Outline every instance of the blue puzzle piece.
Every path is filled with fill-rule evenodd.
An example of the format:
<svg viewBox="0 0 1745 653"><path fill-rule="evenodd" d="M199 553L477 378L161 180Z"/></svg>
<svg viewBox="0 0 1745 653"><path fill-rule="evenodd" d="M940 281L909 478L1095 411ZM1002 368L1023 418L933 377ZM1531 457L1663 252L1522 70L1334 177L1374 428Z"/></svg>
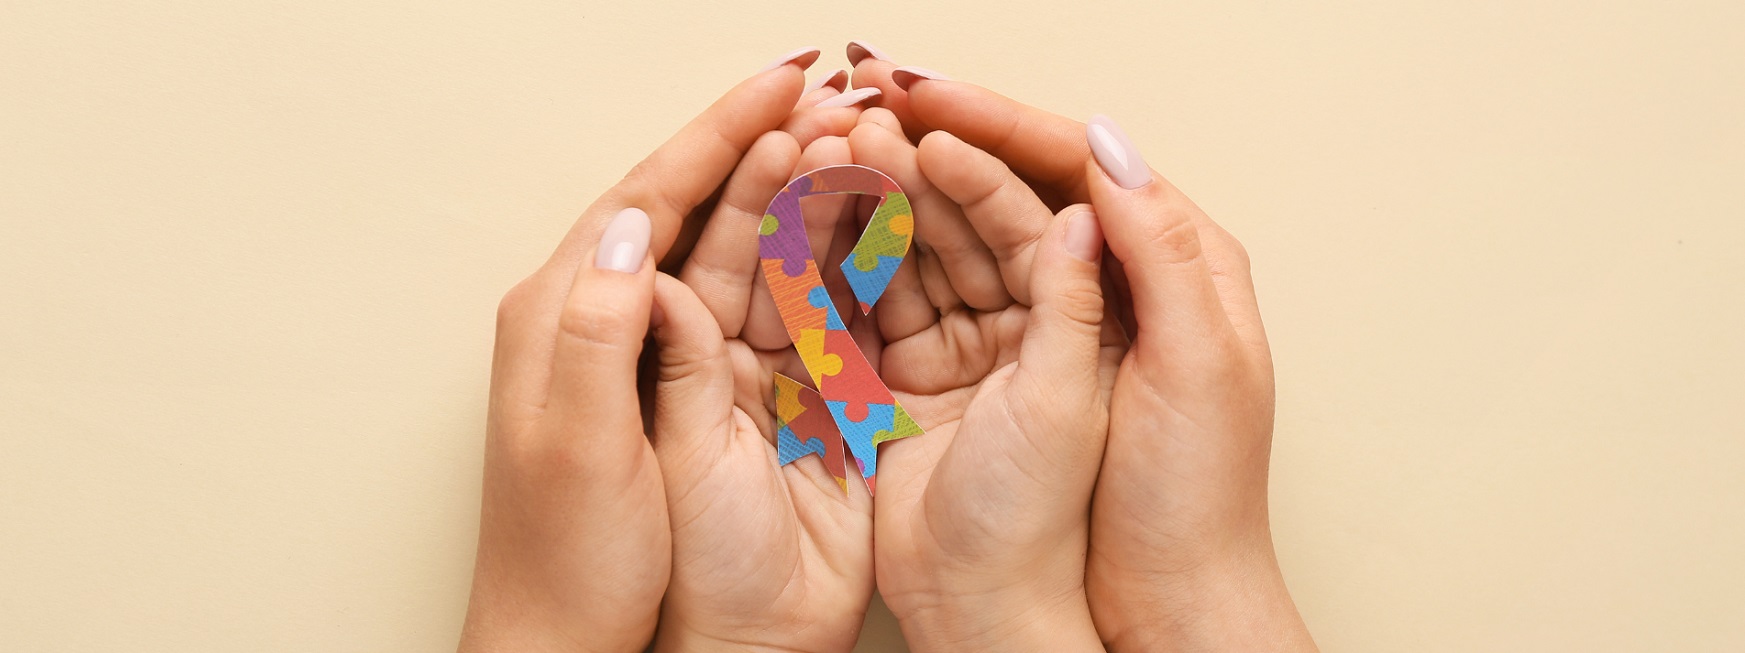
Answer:
<svg viewBox="0 0 1745 653"><path fill-rule="evenodd" d="M880 431L891 431L894 427L894 406L887 404L867 404L868 411L865 419L856 423L846 416L847 402L835 401L826 401L826 405L829 409L851 452L860 464L863 477L871 477L876 474L877 448L874 442L875 435Z"/></svg>
<svg viewBox="0 0 1745 653"><path fill-rule="evenodd" d="M777 437L778 453L778 464L785 465L807 455L815 453L822 458L826 453L825 444L819 439L815 437L803 441L799 439L789 426L783 426L778 431Z"/></svg>
<svg viewBox="0 0 1745 653"><path fill-rule="evenodd" d="M871 306L875 304L887 288L902 260L902 257L878 256L877 264L872 270L862 271L855 266L855 256L851 256L840 265L856 297L861 304L864 312L869 311Z"/></svg>
<svg viewBox="0 0 1745 653"><path fill-rule="evenodd" d="M815 286L808 291L807 301L812 307L826 310L826 330L846 330L846 326L838 314L830 298L827 290L821 286Z"/></svg>

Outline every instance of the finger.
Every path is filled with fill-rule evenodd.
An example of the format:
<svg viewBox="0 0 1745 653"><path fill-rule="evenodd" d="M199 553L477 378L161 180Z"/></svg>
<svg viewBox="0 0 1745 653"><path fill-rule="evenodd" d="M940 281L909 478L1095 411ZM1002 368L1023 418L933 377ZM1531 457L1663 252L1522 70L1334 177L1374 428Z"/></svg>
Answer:
<svg viewBox="0 0 1745 653"><path fill-rule="evenodd" d="M857 124L875 124L885 128L895 134L902 135L902 128L899 120L889 109L882 107L874 107L867 109L861 113Z"/></svg>
<svg viewBox="0 0 1745 653"><path fill-rule="evenodd" d="M803 85L803 69L817 59L816 49L808 49L793 55L791 61L759 74L738 85L641 162L597 203L613 206L638 206L647 211L653 222L652 249L658 260L679 231L679 223L699 204L713 195L758 137L782 124L789 116Z"/></svg>
<svg viewBox="0 0 1745 653"><path fill-rule="evenodd" d="M921 171L914 146L884 128L869 124L857 127L849 136L855 162L880 170L896 181L907 197L916 217L914 231L916 241L935 254L951 288L968 306L981 310L997 310L1010 305L1012 300L1001 277L996 259L971 226L958 205L934 187Z"/></svg>
<svg viewBox="0 0 1745 653"><path fill-rule="evenodd" d="M852 86L857 89L866 88L877 88L882 94L880 105L893 113L901 127L907 129L906 137L916 143L927 128L916 120L908 107L907 92L892 80L891 73L899 66L888 55L864 41L849 42L847 49L847 55L853 69Z"/></svg>
<svg viewBox="0 0 1745 653"><path fill-rule="evenodd" d="M1024 405L1041 405L1088 398L1097 386L1099 350L1103 343L1105 306L1100 269L1104 240L1095 211L1077 204L1053 219L1038 244L1031 283L1034 299L1020 352L1013 386L1044 404L1029 401Z"/></svg>
<svg viewBox="0 0 1745 653"><path fill-rule="evenodd" d="M1088 188L1113 254L1121 261L1130 287L1138 332L1135 342L1167 344L1171 352L1195 352L1201 355L1223 355L1221 349L1205 345L1222 344L1226 336L1233 334L1206 261L1195 216L1199 211L1182 194L1148 168L1133 142L1111 121L1100 116L1093 119L1086 134L1095 156L1087 165Z"/></svg>
<svg viewBox="0 0 1745 653"><path fill-rule="evenodd" d="M858 122L862 109L861 104L830 104L846 94L832 93L828 89L813 92L821 96L815 104L799 108L781 124L780 130L792 134L802 147L808 146L817 139L828 136L845 137Z"/></svg>
<svg viewBox="0 0 1745 653"><path fill-rule="evenodd" d="M846 91L848 87L849 77L848 71L844 69L839 69L814 79L804 87L803 98L799 106L811 106L815 101L808 105L804 98L812 96L813 92L825 89L833 89L837 94Z"/></svg>
<svg viewBox="0 0 1745 653"><path fill-rule="evenodd" d="M763 274L753 276L753 284L748 313L739 337L755 349L768 351L787 347L792 342ZM831 241L841 221L845 205L852 197L842 195L822 195L802 201L802 214L811 251L822 276L826 265L821 257L827 255ZM818 139L799 154L793 167L784 175L789 181L817 168L851 162L846 138L831 136ZM764 196L764 211L781 186ZM751 242L755 249L757 239L752 237Z"/></svg>
<svg viewBox="0 0 1745 653"><path fill-rule="evenodd" d="M717 325L706 306L685 283L661 273L654 281L654 302L660 316L652 331L658 348L653 431L656 455L665 460L675 457L693 459L699 448L708 446L710 437L718 438L716 445L724 444L731 431L732 408L735 402L733 369Z"/></svg>
<svg viewBox="0 0 1745 653"><path fill-rule="evenodd" d="M936 131L924 137L918 149L918 162L927 179L941 192L959 206L979 237L996 257L1005 287L1016 300L1029 306L1031 302L1031 267L1035 246L1054 216L1038 196L1001 161L946 132Z"/></svg>
<svg viewBox="0 0 1745 653"><path fill-rule="evenodd" d="M649 253L651 226L649 216L637 209L625 209L608 224L592 261L577 268L572 290L563 302L551 362L551 380L545 417L558 433L567 439L566 448L583 461L598 461L619 467L635 446L642 445L643 435L636 384L636 369L647 330L656 271Z"/></svg>
<svg viewBox="0 0 1745 653"><path fill-rule="evenodd" d="M785 185L800 156L800 148L789 134L777 131L765 133L750 149L728 182L696 246L680 271L679 279L692 289L722 329L722 336L738 338L748 319L754 281L758 276L758 243L757 230L770 199Z"/></svg>
<svg viewBox="0 0 1745 653"><path fill-rule="evenodd" d="M593 251L608 220L627 207L638 207L651 219L650 251L658 260L677 237L683 219L699 203L711 195L758 137L782 123L798 96L803 82L802 69L818 58L816 48L791 52L763 71L740 83L679 131L583 213L542 267L509 293L499 311L497 357L493 383L508 396L523 397L531 405L541 403L549 386L553 340L565 298L585 257Z"/></svg>
<svg viewBox="0 0 1745 653"><path fill-rule="evenodd" d="M1057 203L1087 202L1083 163L1089 156L1082 123L1030 106L969 83L916 75L898 78L907 84L901 99L916 121L932 129L948 131L970 144L999 158L1026 180L1053 189Z"/></svg>
<svg viewBox="0 0 1745 653"><path fill-rule="evenodd" d="M887 342L898 342L939 323L940 311L927 295L919 274L919 257L912 253L900 263L872 315L877 323L881 337Z"/></svg>

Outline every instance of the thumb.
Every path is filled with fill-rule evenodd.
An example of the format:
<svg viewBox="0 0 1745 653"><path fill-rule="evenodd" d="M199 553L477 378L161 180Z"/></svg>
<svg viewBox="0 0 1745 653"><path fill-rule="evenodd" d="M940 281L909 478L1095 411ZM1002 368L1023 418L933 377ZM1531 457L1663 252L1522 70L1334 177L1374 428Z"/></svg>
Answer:
<svg viewBox="0 0 1745 653"><path fill-rule="evenodd" d="M655 307L654 339L658 348L653 423L654 443L657 457L665 457L676 451L692 451L704 442L701 437L711 433L724 434L734 400L732 368L719 325L697 295L680 280L661 273L655 281Z"/></svg>
<svg viewBox="0 0 1745 653"><path fill-rule="evenodd" d="M1098 386L1098 363L1104 327L1104 300L1099 269L1104 240L1096 212L1087 205L1073 205L1060 212L1048 227L1037 247L1030 282L1033 302L1014 381L1040 393L1030 397L1044 397Z"/></svg>
<svg viewBox="0 0 1745 653"><path fill-rule="evenodd" d="M547 417L579 461L598 461L601 465L621 467L634 447L644 446L636 385L636 369L648 325L655 269L648 255L651 227L648 215L640 209L626 208L615 215L602 234L593 263L579 265L558 319L559 329L552 356L551 379L547 399Z"/></svg>

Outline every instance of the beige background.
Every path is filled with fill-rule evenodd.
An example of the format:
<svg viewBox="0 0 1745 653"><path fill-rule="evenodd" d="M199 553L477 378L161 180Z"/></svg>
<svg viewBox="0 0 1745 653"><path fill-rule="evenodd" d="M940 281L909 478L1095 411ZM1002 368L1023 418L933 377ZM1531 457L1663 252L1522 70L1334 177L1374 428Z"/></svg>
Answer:
<svg viewBox="0 0 1745 653"><path fill-rule="evenodd" d="M1123 122L1153 162L1249 245L1277 358L1280 401L1273 491L1279 552L1304 615L1328 651L1745 651L1745 379L1745 12L1739 3L1368 2L1298 9L1287 3L875 3L796 14L766 2L720 2L689 11L630 3L164 3L154 8L8 0L0 5L0 648L24 651L438 651L452 647L464 605L473 548L492 311L499 294L542 259L579 209L716 94L778 54L805 43L827 48L815 74L843 64L842 43L864 37L896 56L1079 118L1105 111ZM864 650L899 647L890 619L875 615Z"/></svg>

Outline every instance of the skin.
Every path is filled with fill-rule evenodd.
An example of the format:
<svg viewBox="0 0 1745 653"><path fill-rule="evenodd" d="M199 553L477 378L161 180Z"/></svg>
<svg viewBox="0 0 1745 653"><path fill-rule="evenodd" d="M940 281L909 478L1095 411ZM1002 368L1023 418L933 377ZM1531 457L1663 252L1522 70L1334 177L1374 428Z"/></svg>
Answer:
<svg viewBox="0 0 1745 653"><path fill-rule="evenodd" d="M635 374L654 301L658 259L684 257L705 218L718 211L717 191L753 145L774 129L798 143L851 127L860 111L811 107L836 89L820 89L802 99L803 69L818 57L814 53L743 81L649 156L584 212L545 265L505 294L499 308L488 417L480 539L472 592L460 645L461 651L638 650L651 641L673 569L673 544L664 481L647 432L668 429L661 416L646 424L639 412L620 409L639 403ZM593 267L594 256L605 223L626 206L645 210L653 228L647 259L635 275Z"/></svg>
<svg viewBox="0 0 1745 653"><path fill-rule="evenodd" d="M885 109L816 108L839 88L800 89L811 55L743 82L642 163L586 211L548 262L503 298L493 372L479 556L461 650L643 650L846 650L853 645L875 577L915 650L1143 650L1312 649L1272 555L1264 499L1273 402L1270 360L1240 245L1160 176L1136 190L1116 187L1087 155L1083 126L958 82L921 81L906 92L889 83L889 62L863 60L854 80L882 86ZM878 497L840 490L815 458L775 466L768 404L771 372L803 377L755 267L754 215L791 174L850 159L896 176L921 214L916 245L871 321L840 310L891 388L928 433L883 447ZM597 268L592 263L604 223L625 206L647 210L653 228L648 257L634 274ZM865 202L826 197L806 212L815 254L834 262L851 246ZM825 281L843 309L851 307L839 275ZM637 388L638 368L652 370L653 387ZM1104 228L1112 256L1099 256Z"/></svg>
<svg viewBox="0 0 1745 653"><path fill-rule="evenodd" d="M891 62L868 59L855 68L854 84L881 87L886 108L911 118L910 135L919 135L922 167L946 177L954 167L926 163L963 157L964 148L976 149L1006 165L1005 173L938 184L975 208L966 212L986 241L995 244L1004 277L1024 277L1034 258L1032 236L1059 202L1091 202L1102 220L1116 264L1110 278L1132 346L1120 362L1111 397L1110 428L1093 504L1086 588L1096 629L1112 650L1315 650L1313 643L1290 598L1274 555L1267 511L1267 478L1274 408L1272 363L1254 292L1248 258L1239 242L1153 169L1151 182L1132 190L1119 187L1090 157L1084 125L962 82L919 80L904 91L890 81Z"/></svg>
<svg viewBox="0 0 1745 653"><path fill-rule="evenodd" d="M878 585L913 650L1083 650L1099 648L1085 606L1083 575L1089 501L1107 424L1108 390L1121 349L1118 332L1103 327L1104 306L1098 281L1101 240L1092 211L1079 206L1049 218L1037 241L1034 273L1009 290L996 267L993 251L981 241L959 205L930 183L891 112L870 109L849 138L856 162L888 173L903 187L917 215L917 250L899 269L876 312L886 345L879 360L884 381L927 433L882 446L874 532ZM1091 226L1084 259L1067 250L1067 225L1075 219Z"/></svg>
<svg viewBox="0 0 1745 653"><path fill-rule="evenodd" d="M653 412L658 426L654 448L661 464L673 526L674 569L654 650L747 650L848 651L855 645L873 589L871 499L864 485L850 484L846 493L815 455L784 466L776 463L772 387L774 372L807 379L773 309L756 311L757 227L766 203L796 174L849 159L845 137L818 137L803 153L791 135L777 132L758 140L724 191L722 205L730 208L710 222L679 278L662 277L655 290L662 317L653 334L659 349ZM835 228L847 211L844 201L808 204L807 218L819 258L845 255L853 243L851 230ZM778 332L773 348L759 349L744 334ZM851 331L867 332L871 326L846 313ZM846 290L838 271L831 270L837 295Z"/></svg>

